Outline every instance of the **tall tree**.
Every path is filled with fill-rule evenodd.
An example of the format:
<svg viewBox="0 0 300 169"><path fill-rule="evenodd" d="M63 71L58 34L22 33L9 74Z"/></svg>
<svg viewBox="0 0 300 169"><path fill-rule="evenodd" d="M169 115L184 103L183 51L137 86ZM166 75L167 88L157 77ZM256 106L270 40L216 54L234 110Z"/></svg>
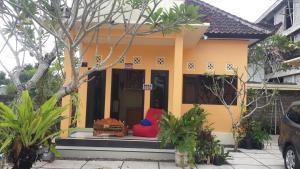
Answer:
<svg viewBox="0 0 300 169"><path fill-rule="evenodd" d="M6 76L5 72L1 71L0 72L0 86L3 85L7 85L9 83L9 79L6 78Z"/></svg>
<svg viewBox="0 0 300 169"><path fill-rule="evenodd" d="M159 7L163 0L91 0L87 1L83 0L25 0L3 0L0 5L1 19L4 24L1 28L0 34L5 41L5 47L9 48L15 57L17 68L15 71L9 71L1 61L0 64L5 68L16 87L18 95L23 90L33 88L42 77L48 70L53 61L61 56L64 49L65 59L70 61L71 65L71 79L68 84L60 88L56 94L60 98L73 92L83 83L85 78L94 71L106 69L115 65L121 58L125 56L133 41L138 36L143 36L158 32L167 33L179 31L182 26L193 23L199 23L199 11L198 7L183 4L179 5L175 5L169 9L164 9ZM79 71L84 55L89 47L94 43L99 46L99 36L105 36L109 47L109 51L100 64L92 65L88 71L84 72ZM19 77L24 68L24 56L30 55L36 59L38 63L38 67L32 78L25 83L21 82ZM127 41L117 59L111 63L107 63L114 53L115 49L120 47L124 40ZM78 50L84 39L91 37L87 47L80 54ZM121 34L117 37L113 37L112 30L117 29L121 30ZM141 30L146 25L150 25L147 30ZM108 34L102 34L104 29L108 30ZM95 55L99 55L99 50L97 47Z"/></svg>

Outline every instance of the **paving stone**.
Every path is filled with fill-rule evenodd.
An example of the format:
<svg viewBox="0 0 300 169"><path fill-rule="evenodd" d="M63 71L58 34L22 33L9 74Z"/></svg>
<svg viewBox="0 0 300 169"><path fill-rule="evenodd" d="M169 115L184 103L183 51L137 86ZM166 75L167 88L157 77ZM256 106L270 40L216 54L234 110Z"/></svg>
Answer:
<svg viewBox="0 0 300 169"><path fill-rule="evenodd" d="M211 165L197 165L197 168L200 169L233 169L233 167L229 165L223 165L219 166Z"/></svg>
<svg viewBox="0 0 300 169"><path fill-rule="evenodd" d="M33 168L39 168L45 165L46 164L48 163L43 161L40 161L36 162L33 166Z"/></svg>
<svg viewBox="0 0 300 169"><path fill-rule="evenodd" d="M176 162L159 162L159 168L162 169L181 169L181 167L177 167L175 163ZM193 168L196 169L196 167Z"/></svg>
<svg viewBox="0 0 300 169"><path fill-rule="evenodd" d="M122 167L123 161L89 161L81 168L84 169L120 169Z"/></svg>
<svg viewBox="0 0 300 169"><path fill-rule="evenodd" d="M136 161L125 161L123 164L122 169L158 169L158 163L156 162L152 162Z"/></svg>
<svg viewBox="0 0 300 169"><path fill-rule="evenodd" d="M230 158L249 158L249 156L242 152L231 152L228 154L232 157Z"/></svg>
<svg viewBox="0 0 300 169"><path fill-rule="evenodd" d="M279 148L277 144L275 145L271 145L265 146L265 150L279 150Z"/></svg>
<svg viewBox="0 0 300 169"><path fill-rule="evenodd" d="M270 169L268 167L261 165L233 165L233 168L236 169Z"/></svg>
<svg viewBox="0 0 300 169"><path fill-rule="evenodd" d="M45 164L42 168L53 169L80 169L86 162L87 161L71 160L55 160L54 162Z"/></svg>
<svg viewBox="0 0 300 169"><path fill-rule="evenodd" d="M262 154L269 153L265 151L267 150L262 150L248 149L240 149L241 152L248 153Z"/></svg>
<svg viewBox="0 0 300 169"><path fill-rule="evenodd" d="M255 159L280 159L278 157L274 155L269 153L263 154L248 153L246 153L247 155Z"/></svg>
<svg viewBox="0 0 300 169"><path fill-rule="evenodd" d="M273 150L266 150L266 152L273 154L281 154L279 155L283 154L279 151L281 150L276 150L272 149Z"/></svg>
<svg viewBox="0 0 300 169"><path fill-rule="evenodd" d="M274 169L284 169L286 168L282 165L283 166L268 166L269 168Z"/></svg>
<svg viewBox="0 0 300 169"><path fill-rule="evenodd" d="M275 159L257 159L257 160L265 165L275 165L273 166L280 165L280 166L284 165L284 160L283 159L279 159L275 158L277 159L273 158Z"/></svg>
<svg viewBox="0 0 300 169"><path fill-rule="evenodd" d="M232 165L263 165L254 159L249 157L250 158L238 158L228 159L227 162Z"/></svg>

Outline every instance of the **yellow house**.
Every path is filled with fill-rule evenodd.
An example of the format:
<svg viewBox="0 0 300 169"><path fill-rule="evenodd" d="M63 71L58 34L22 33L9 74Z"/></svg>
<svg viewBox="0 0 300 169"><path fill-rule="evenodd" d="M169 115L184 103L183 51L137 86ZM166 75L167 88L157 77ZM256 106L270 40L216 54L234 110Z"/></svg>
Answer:
<svg viewBox="0 0 300 169"><path fill-rule="evenodd" d="M131 125L140 121L150 107L161 108L173 113L177 116L181 116L195 104L200 104L209 113L208 120L212 123L216 133L223 142L230 142L230 133L231 127L230 118L223 105L221 105L215 97L207 91L201 82L207 80L204 74L209 73L214 73L219 75L232 74L232 68L238 68L240 73L245 73L247 65L248 46L253 43L266 37L271 33L271 31L242 19L201 1L195 0L189 0L185 2L200 6L201 12L204 16L201 24L194 26L195 30L187 30L180 33L164 36L160 34L155 34L147 36L138 36L124 58L123 58L114 66L105 70L93 73L87 78L88 82L81 85L78 91L79 97L79 110L80 114L77 126L80 128L91 128L95 119L114 118L122 120ZM108 45L104 43L98 46L101 52L99 56L95 56L96 46L90 47L83 57L84 62L81 67L82 72L87 70L93 65L101 61L108 51ZM122 49L122 45L114 51L111 62L115 61ZM61 124L61 128L66 129L70 124L70 120L64 120ZM69 73L69 61L65 60L65 69L67 77ZM63 104L70 103L70 96L63 98ZM66 116L71 116L71 107L64 112ZM88 43L83 43L80 50L86 49ZM236 111L236 116L238 116L238 106L232 106ZM120 32L113 29L113 33L118 36ZM233 91L228 91L228 95L234 95Z"/></svg>

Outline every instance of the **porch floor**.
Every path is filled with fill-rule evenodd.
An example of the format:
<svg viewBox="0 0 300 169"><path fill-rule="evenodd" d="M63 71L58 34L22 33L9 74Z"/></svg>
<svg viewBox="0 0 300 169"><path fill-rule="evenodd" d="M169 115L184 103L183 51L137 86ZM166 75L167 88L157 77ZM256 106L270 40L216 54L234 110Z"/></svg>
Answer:
<svg viewBox="0 0 300 169"><path fill-rule="evenodd" d="M111 136L107 135L99 136L93 136L93 129L86 129L82 130L76 130L71 133L69 138L84 139L92 139L109 140L126 140L135 141L133 140L140 141L153 141L158 142L158 139L156 138L152 138L140 137L134 136L132 135L132 131L130 130L127 136L121 137Z"/></svg>

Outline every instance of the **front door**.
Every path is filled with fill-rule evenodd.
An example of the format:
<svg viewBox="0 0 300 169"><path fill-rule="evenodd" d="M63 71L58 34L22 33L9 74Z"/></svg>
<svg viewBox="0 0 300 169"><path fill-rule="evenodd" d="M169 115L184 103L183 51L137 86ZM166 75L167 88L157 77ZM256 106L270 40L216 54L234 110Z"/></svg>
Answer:
<svg viewBox="0 0 300 169"><path fill-rule="evenodd" d="M94 120L98 119L102 119L104 116L105 96L105 87L106 75L106 71L104 70L102 71L98 71L91 73L88 77L88 82L87 97L87 101L86 120L86 127L89 128L93 127Z"/></svg>
<svg viewBox="0 0 300 169"><path fill-rule="evenodd" d="M111 100L111 110L110 117L113 118L118 119L125 122L130 127L135 124L139 123L143 119L144 101L144 93L143 86L145 79L145 70L136 70L116 69L112 69L112 77Z"/></svg>
<svg viewBox="0 0 300 169"><path fill-rule="evenodd" d="M169 73L168 71L160 70L152 70L151 73L151 81L152 85L151 96L151 100L150 105L152 108L156 108L163 109L166 111L168 111L168 85Z"/></svg>

